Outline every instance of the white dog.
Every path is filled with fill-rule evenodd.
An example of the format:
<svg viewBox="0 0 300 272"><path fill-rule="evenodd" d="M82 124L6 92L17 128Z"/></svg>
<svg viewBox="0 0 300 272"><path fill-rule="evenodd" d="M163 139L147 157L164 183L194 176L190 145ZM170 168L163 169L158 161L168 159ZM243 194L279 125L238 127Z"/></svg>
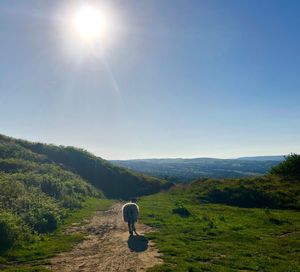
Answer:
<svg viewBox="0 0 300 272"><path fill-rule="evenodd" d="M137 204L135 202L137 201L134 199L130 202L125 204L122 208L123 217L124 221L128 223L128 230L130 235L134 235L133 234L134 231L136 235L137 233L135 227L135 223L137 222L139 213L139 208Z"/></svg>

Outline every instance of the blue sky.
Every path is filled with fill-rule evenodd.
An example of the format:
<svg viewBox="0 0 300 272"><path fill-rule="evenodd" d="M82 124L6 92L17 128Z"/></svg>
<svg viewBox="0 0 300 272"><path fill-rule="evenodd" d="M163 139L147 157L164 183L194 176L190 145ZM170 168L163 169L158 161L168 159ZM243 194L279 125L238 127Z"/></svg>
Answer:
<svg viewBox="0 0 300 272"><path fill-rule="evenodd" d="M81 41L69 40L60 23L66 11L83 3L74 1L1 0L0 8L0 133L29 140L82 147L104 158L113 159L168 157L212 157L229 158L241 156L283 154L300 151L300 30L300 1L251 0L245 1L215 0L166 0L90 1L91 5L106 5L116 20L112 32L113 42L103 41L101 56L89 53L87 48L75 49Z"/></svg>

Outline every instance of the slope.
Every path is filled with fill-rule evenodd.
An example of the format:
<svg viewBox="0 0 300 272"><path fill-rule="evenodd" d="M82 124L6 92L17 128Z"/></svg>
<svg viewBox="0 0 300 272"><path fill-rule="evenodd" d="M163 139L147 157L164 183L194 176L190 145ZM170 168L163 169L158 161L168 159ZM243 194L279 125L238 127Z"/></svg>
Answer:
<svg viewBox="0 0 300 272"><path fill-rule="evenodd" d="M148 238L152 238L163 255L164 263L149 270L154 272L179 271L283 271L299 272L300 262L300 216L299 212L300 206L300 155L292 154L277 166L272 168L271 173L263 177L236 179L201 179L191 184L177 185L167 192L145 197L139 202L142 213L142 221L155 228L156 232L149 234Z"/></svg>
<svg viewBox="0 0 300 272"><path fill-rule="evenodd" d="M89 182L97 188L102 190L107 197L120 198L129 198L131 197L155 193L170 186L171 185L160 179L136 173L114 165L103 159L95 156L85 150L72 147L57 146L49 144L35 143L23 140L15 139L0 135L0 140L7 150L6 153L13 158L26 158L27 160L34 161L52 163L60 165L61 167L78 175ZM0 159L2 156L0 153Z"/></svg>

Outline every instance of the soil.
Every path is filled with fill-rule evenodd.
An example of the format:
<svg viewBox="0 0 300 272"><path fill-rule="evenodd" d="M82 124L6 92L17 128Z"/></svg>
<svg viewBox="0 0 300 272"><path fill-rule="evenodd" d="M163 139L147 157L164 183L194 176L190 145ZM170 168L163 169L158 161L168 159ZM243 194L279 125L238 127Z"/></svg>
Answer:
<svg viewBox="0 0 300 272"><path fill-rule="evenodd" d="M86 233L85 239L70 251L61 253L49 260L48 268L53 271L66 272L73 272L77 271L84 272L119 272L128 271L132 272L141 271L145 271L149 268L158 264L162 264L161 256L152 241L148 241L144 236L146 233L151 231L150 227L138 223L136 228L139 235L129 236L127 228L127 224L123 222L121 209L123 203L116 203L108 210L104 212L97 212L93 218L86 224L82 226L73 225L68 231L69 233L78 231Z"/></svg>

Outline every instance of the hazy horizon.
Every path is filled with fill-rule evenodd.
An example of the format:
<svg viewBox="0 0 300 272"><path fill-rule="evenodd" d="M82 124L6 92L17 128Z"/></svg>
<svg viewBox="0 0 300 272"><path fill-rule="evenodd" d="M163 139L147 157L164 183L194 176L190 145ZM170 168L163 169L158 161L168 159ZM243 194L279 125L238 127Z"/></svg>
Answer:
<svg viewBox="0 0 300 272"><path fill-rule="evenodd" d="M251 155L244 155L244 154L233 157L212 156L208 155L196 155L191 157L185 156L180 157L176 156L170 157L144 157L142 156L137 158L137 157L114 158L110 158L104 157L100 154L98 154L89 149L82 146L71 145L67 143L66 144L50 142L46 142L38 140L22 138L23 137L18 137L10 135L6 135L0 132L0 134L18 139L36 142L39 142L45 144L53 144L59 146L59 145L66 146L72 146L78 148L83 149L97 156L107 160L141 160L146 159L144 160L159 159L192 159L203 158L224 159L237 159L243 157L261 157L267 156L265 157L272 156L285 156L293 152L288 153L284 154L267 154L257 155L253 154Z"/></svg>
<svg viewBox="0 0 300 272"><path fill-rule="evenodd" d="M184 1L176 0L126 1L114 0L110 1L2 0L0 4L0 59L0 134L35 141L81 147L105 159L172 158L191 158L200 157L233 158L249 156L264 156L293 153L300 153L300 106L300 87L299 70L300 66L299 1L233 1ZM102 12L105 30L96 40L86 40L95 34L80 20L86 4ZM78 29L72 25L74 14L78 17L78 11L80 16Z"/></svg>

